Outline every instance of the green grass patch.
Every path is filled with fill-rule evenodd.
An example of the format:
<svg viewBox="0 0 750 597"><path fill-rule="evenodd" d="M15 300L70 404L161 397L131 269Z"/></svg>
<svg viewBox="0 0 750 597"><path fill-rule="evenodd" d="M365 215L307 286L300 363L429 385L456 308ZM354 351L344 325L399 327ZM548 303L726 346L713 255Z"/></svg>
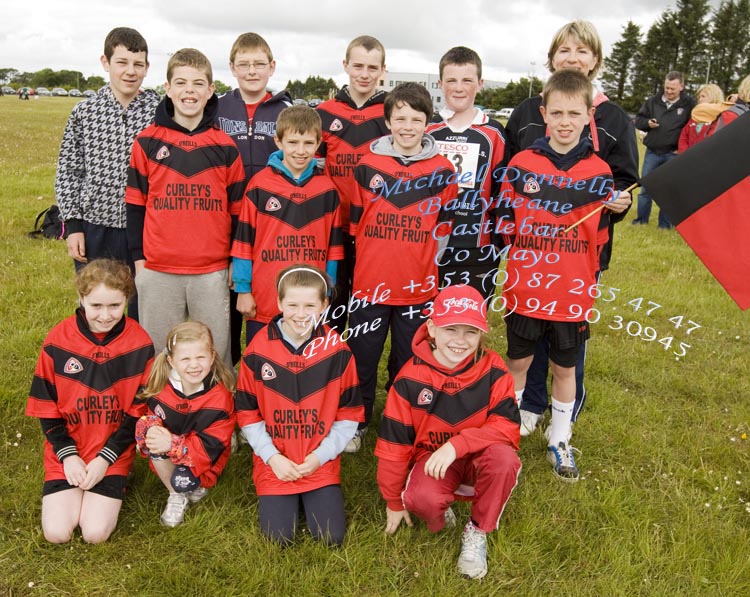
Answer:
<svg viewBox="0 0 750 597"><path fill-rule="evenodd" d="M618 226L612 269L602 276L603 286L618 288L616 300L596 303L602 318L593 326L587 366L588 406L575 427L575 445L580 448L581 481L573 486L556 481L544 458L545 443L539 432L523 441L520 453L524 466L518 486L489 545L489 574L480 582L464 581L455 571L461 528L431 535L421 523L392 537L384 536L385 510L375 482L374 433L368 434L361 454L344 456L342 477L350 529L345 547L329 551L304 534L294 547L282 550L261 539L257 523L257 504L251 482L251 451L245 446L232 458L222 479L207 499L188 511L185 524L169 531L158 523L167 496L142 459L137 462L136 478L110 542L97 546L85 545L77 535L68 546L49 546L41 534L42 435L37 421L23 415L37 353L48 330L74 309L73 268L62 242L27 239L36 214L53 202L54 169L62 131L74 99L47 98L26 102L3 96L0 101L0 170L4 174L0 195L0 352L6 364L0 383L0 592L4 595L549 595L741 595L750 592L750 566L747 553L750 516L750 316L740 311L676 233L631 224L632 214ZM490 345L504 353L504 325L496 315ZM634 332L651 328L657 336L650 342ZM385 398L381 389L376 410L376 424ZM465 503L456 508L461 520L469 514ZM688 333L689 320L702 326Z"/></svg>

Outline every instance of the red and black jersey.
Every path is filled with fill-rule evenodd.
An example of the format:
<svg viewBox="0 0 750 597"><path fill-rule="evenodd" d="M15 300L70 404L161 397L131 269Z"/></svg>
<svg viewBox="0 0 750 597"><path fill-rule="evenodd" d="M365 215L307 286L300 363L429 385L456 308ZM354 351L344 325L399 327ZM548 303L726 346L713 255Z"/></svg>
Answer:
<svg viewBox="0 0 750 597"><path fill-rule="evenodd" d="M583 321L587 310L593 306L594 299L589 287L596 283L596 273L599 268L599 253L608 240L608 214L602 210L566 232L567 228L602 206L602 202L611 199L612 179L608 164L594 154L582 158L564 170L559 168L541 151L525 150L515 156L508 165L507 180L502 183L499 213L506 215L501 229L513 228L513 243L508 257L507 280L503 292L508 310L530 317L552 321Z"/></svg>
<svg viewBox="0 0 750 597"><path fill-rule="evenodd" d="M174 435L186 436L184 444L192 464L190 470L195 476L200 477L201 487L213 487L230 457L231 439L235 425L234 403L232 394L222 383L215 383L206 389L187 396L175 388L168 382L160 393L147 399L147 414L157 416L162 419L164 426Z"/></svg>
<svg viewBox="0 0 750 597"><path fill-rule="evenodd" d="M325 170L337 187L342 205L342 228L347 233L349 229L351 199L356 190L356 182L354 178L354 170L363 156L370 151L370 143L374 140L388 134L388 129L385 123L383 105L386 93L379 90L361 106L357 106L351 98L346 85L338 93L334 99L323 102L317 108L322 121L322 142L318 153L325 158Z"/></svg>
<svg viewBox="0 0 750 597"><path fill-rule="evenodd" d="M262 422L279 452L295 463L302 463L330 432L331 427L335 421L346 420L360 422L364 420L364 413L354 359L348 347L333 329L319 325L306 343L295 349L284 340L277 326L280 314L253 338L242 358L235 401L239 427ZM269 466L255 454L253 460L253 479L258 495L283 495L300 493L339 483L340 457L325 463L313 474L293 482L280 482Z"/></svg>
<svg viewBox="0 0 750 597"><path fill-rule="evenodd" d="M88 463L101 452L108 461L114 461L107 470L107 475L128 475L135 454L134 441L119 455L108 447L125 414L130 410L137 392L146 382L154 352L153 343L143 328L135 321L125 317L101 340L88 329L83 313L80 309L77 314L66 319L54 327L47 336L37 362L26 410L26 415L44 419L64 419L67 435L74 442L59 449L56 454L50 441L45 441L44 451L45 481L65 479L61 458L77 454Z"/></svg>
<svg viewBox="0 0 750 597"><path fill-rule="evenodd" d="M231 254L236 258L252 260L252 284L257 305L256 320L266 323L277 313L276 275L284 268L295 263L306 263L325 270L327 261L343 260L343 252L339 197L331 180L318 171L309 180L299 183L278 169L268 166L252 178L243 201Z"/></svg>
<svg viewBox="0 0 750 597"><path fill-rule="evenodd" d="M132 149L126 194L128 209L128 242L134 261L145 257L147 268L165 273L180 274L205 274L227 268L231 246L232 216L238 215L245 184L245 175L238 148L230 137L212 124L215 109L206 112L203 124L191 132L178 125L168 116L165 104L160 104L155 122L137 136Z"/></svg>
<svg viewBox="0 0 750 597"><path fill-rule="evenodd" d="M494 443L504 443L518 450L520 438L520 417L514 391L514 382L501 357L493 351L487 349L476 362L473 356L452 370L441 366L433 356L426 325L422 324L411 343L414 355L399 372L388 394L374 454L380 458L378 476L381 492L391 508L401 510L401 497L407 475L413 463L427 453L432 453L450 440L459 458L479 452Z"/></svg>
<svg viewBox="0 0 750 597"><path fill-rule="evenodd" d="M357 189L352 201L350 231L355 238L356 259L355 263L352 296L372 301L375 288L381 288L376 301L384 304L397 306L421 304L437 295L437 267L436 263L437 243L433 231L442 213L429 208L430 205L445 204L457 196L456 174L447 159L439 154L423 160L405 162L394 156L371 153L364 156L355 170ZM386 298L383 294L382 286L390 293Z"/></svg>
<svg viewBox="0 0 750 597"><path fill-rule="evenodd" d="M458 202L443 207L446 211L445 217L452 222L452 233L448 245L457 248L474 248L483 246L491 243L488 221L491 213L489 207L499 188L498 177L493 177L493 173L505 164L505 135L503 125L478 111L475 120L468 128L459 132L454 131L446 121L439 117L427 127L427 131L436 141L440 153L452 163L460 176L458 181L459 193Z"/></svg>

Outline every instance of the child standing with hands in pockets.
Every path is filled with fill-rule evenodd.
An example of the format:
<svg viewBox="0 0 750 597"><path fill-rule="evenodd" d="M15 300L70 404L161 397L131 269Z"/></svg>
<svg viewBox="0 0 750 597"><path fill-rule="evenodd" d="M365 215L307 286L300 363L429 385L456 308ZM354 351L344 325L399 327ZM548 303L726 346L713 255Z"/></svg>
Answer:
<svg viewBox="0 0 750 597"><path fill-rule="evenodd" d="M342 545L346 529L343 498L340 486L340 454L354 435L364 413L354 359L349 349L333 330L321 323L323 313L328 304L329 283L321 269L305 265L293 265L281 271L277 277L278 307L281 312L254 336L242 359L235 402L239 424L253 450L253 479L258 496L260 530L270 539L285 545L291 542L295 534L300 507L304 508L308 528L314 537L330 545ZM324 339L326 343L321 350L308 350L312 342Z"/></svg>
<svg viewBox="0 0 750 597"><path fill-rule="evenodd" d="M217 355L210 329L202 323L191 321L178 324L168 334L164 351L155 358L146 389L138 396L147 403L147 413L136 424L136 438L142 455L150 457L152 467L169 492L167 504L161 516L161 523L172 528L182 523L188 503L196 503L206 495L207 489L215 485L229 458L231 438L235 423L233 398L234 374Z"/></svg>
<svg viewBox="0 0 750 597"><path fill-rule="evenodd" d="M499 354L482 346L488 327L485 302L479 291L467 285L445 287L435 299L427 319L416 332L412 345L414 355L402 368L389 391L375 451L379 458L377 481L387 505L386 533L394 534L403 520L412 527L410 512L424 520L432 533L456 524L456 517L450 506L459 494L468 497L472 502L470 520L465 524L457 570L464 576L477 579L487 575L486 533L496 529L505 506L516 484L521 465L517 453L520 437L520 420L512 378Z"/></svg>

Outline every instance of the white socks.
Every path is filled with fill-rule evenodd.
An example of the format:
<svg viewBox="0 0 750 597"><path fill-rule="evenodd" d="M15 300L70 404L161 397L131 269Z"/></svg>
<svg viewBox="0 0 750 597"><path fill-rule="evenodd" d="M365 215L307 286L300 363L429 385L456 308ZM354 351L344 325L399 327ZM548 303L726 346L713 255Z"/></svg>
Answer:
<svg viewBox="0 0 750 597"><path fill-rule="evenodd" d="M524 391L524 389L520 389L515 391L515 395L518 407L521 408L522 399Z"/></svg>
<svg viewBox="0 0 750 597"><path fill-rule="evenodd" d="M549 428L549 445L556 446L561 442L568 443L571 430L571 424L574 407L574 402L566 403L560 402L553 397L551 398L551 420Z"/></svg>

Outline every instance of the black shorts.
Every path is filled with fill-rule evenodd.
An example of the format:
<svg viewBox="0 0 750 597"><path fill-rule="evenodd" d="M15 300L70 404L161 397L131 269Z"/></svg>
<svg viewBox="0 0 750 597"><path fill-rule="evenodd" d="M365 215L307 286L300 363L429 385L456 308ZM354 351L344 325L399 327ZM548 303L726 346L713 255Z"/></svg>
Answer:
<svg viewBox="0 0 750 597"><path fill-rule="evenodd" d="M110 475L104 477L100 482L88 491L102 496L121 500L124 498L127 488L127 476L119 475ZM71 485L64 479L57 479L44 482L42 495L44 496L53 494L62 491L74 488L76 487Z"/></svg>
<svg viewBox="0 0 750 597"><path fill-rule="evenodd" d="M574 367L577 361L580 348L590 336L590 328L588 322L560 322L533 318L518 314L512 313L505 318L507 329L508 346L507 355L509 359L521 359L534 354L536 343L543 338L548 338L550 345L550 360L562 367Z"/></svg>

